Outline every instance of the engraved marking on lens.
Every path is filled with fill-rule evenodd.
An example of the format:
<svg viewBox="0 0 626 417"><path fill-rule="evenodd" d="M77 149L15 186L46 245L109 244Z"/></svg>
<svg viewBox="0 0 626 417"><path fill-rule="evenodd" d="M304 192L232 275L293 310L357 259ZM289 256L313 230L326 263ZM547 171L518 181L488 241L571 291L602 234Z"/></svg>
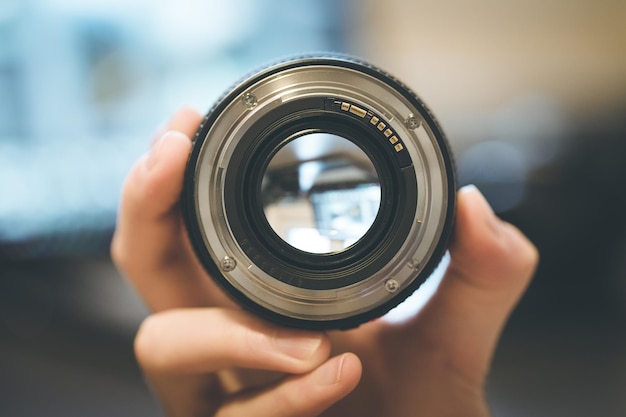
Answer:
<svg viewBox="0 0 626 417"><path fill-rule="evenodd" d="M381 122L377 125L378 130L383 131L381 130L385 129L386 125L385 123Z"/></svg>
<svg viewBox="0 0 626 417"><path fill-rule="evenodd" d="M395 135L390 138L389 137L389 142L392 144L394 144L398 142L398 138Z"/></svg>
<svg viewBox="0 0 626 417"><path fill-rule="evenodd" d="M402 144L399 143L395 145L394 150L395 148L396 152L398 152L402 151L404 148Z"/></svg>
<svg viewBox="0 0 626 417"><path fill-rule="evenodd" d="M385 130L384 135L387 137L391 136L392 132L390 129L386 129L388 130Z"/></svg>
<svg viewBox="0 0 626 417"><path fill-rule="evenodd" d="M419 261L415 259L412 259L407 262L407 266L411 269L413 270L417 270L420 266L420 262Z"/></svg>
<svg viewBox="0 0 626 417"><path fill-rule="evenodd" d="M346 111L348 111L350 107L350 104L346 102L342 102L341 105L341 110Z"/></svg>
<svg viewBox="0 0 626 417"><path fill-rule="evenodd" d="M370 121L370 122L372 125L376 125L379 121L379 118L375 116L373 116Z"/></svg>

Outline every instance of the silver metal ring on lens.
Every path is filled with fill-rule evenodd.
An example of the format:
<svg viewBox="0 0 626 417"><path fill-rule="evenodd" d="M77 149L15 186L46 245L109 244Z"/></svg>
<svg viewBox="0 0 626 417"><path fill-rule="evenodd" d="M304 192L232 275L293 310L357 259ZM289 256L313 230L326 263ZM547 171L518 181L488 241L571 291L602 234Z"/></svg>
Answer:
<svg viewBox="0 0 626 417"><path fill-rule="evenodd" d="M196 254L213 279L244 307L265 318L284 325L315 329L350 328L384 314L417 289L439 262L444 253L453 222L455 202L455 180L451 154L444 137L432 115L415 94L385 72L345 56L309 56L269 66L239 83L213 107L198 130L187 167L182 201L184 219Z"/></svg>

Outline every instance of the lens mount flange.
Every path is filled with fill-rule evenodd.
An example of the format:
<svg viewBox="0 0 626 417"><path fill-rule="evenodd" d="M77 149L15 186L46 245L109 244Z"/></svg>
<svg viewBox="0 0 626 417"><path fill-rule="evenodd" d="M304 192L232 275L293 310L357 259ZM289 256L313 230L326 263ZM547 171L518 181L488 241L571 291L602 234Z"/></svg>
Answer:
<svg viewBox="0 0 626 417"><path fill-rule="evenodd" d="M307 56L278 63L256 72L232 88L209 112L196 134L186 170L182 202L185 225L198 258L214 280L244 307L267 319L289 326L316 329L350 328L380 316L409 296L432 272L444 254L453 223L456 185L451 151L437 122L419 98L396 79L369 64L344 56ZM264 216L261 200L261 180L270 160L285 143L311 132L330 133L354 142L371 159L380 180L381 198L379 212L367 233L349 248L333 253L314 254L294 248L276 234Z"/></svg>

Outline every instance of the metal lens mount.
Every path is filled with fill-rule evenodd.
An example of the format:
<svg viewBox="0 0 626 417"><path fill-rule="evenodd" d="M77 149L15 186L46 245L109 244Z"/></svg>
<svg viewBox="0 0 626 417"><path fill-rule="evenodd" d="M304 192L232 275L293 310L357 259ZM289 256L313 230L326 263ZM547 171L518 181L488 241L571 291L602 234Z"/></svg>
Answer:
<svg viewBox="0 0 626 417"><path fill-rule="evenodd" d="M344 56L308 56L270 66L239 83L222 98L207 115L196 134L186 171L182 202L184 218L192 244L201 263L217 283L244 307L267 319L288 326L315 329L350 328L382 315L405 299L425 281L443 257L453 224L456 187L451 153L444 137L433 116L417 96L388 74L363 62ZM290 202L295 198L308 202L311 221L318 234L330 224L339 224L337 212L344 210L351 221L370 212L365 228L351 238L343 236L343 246L312 252L289 242L268 219L268 207L275 201ZM300 149L315 150L329 136L337 139L325 153L299 157L286 151L297 141ZM367 157L370 174L360 168L359 158L336 158L346 153L342 140ZM317 184L303 186L306 163L319 174ZM372 187L379 187L377 192L353 204L347 204ZM344 232L337 226L324 239L329 242ZM281 163L272 162L284 154L293 155ZM277 184L282 186L283 192L276 192ZM364 210L365 203L374 210Z"/></svg>

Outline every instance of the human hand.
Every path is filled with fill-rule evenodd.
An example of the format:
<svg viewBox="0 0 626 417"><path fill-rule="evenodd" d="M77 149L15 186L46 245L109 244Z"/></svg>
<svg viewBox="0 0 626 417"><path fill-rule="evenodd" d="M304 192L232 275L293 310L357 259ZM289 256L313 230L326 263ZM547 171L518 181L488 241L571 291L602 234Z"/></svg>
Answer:
<svg viewBox="0 0 626 417"><path fill-rule="evenodd" d="M189 109L183 109L176 114L154 144L150 153L135 165L125 184L119 219L112 246L113 259L155 314L145 319L134 342L137 358L166 411L170 416L286 416L485 416L489 414L484 395L484 383L498 338L506 320L531 278L538 258L535 248L516 228L497 219L480 193L472 186L459 192L455 231L450 244L451 260L446 273L434 296L416 316L401 324L391 324L379 319L349 331L315 332L284 329L263 321L240 309L213 283L196 259L186 236L178 205L185 163L191 147L190 137L201 121L201 115Z"/></svg>

